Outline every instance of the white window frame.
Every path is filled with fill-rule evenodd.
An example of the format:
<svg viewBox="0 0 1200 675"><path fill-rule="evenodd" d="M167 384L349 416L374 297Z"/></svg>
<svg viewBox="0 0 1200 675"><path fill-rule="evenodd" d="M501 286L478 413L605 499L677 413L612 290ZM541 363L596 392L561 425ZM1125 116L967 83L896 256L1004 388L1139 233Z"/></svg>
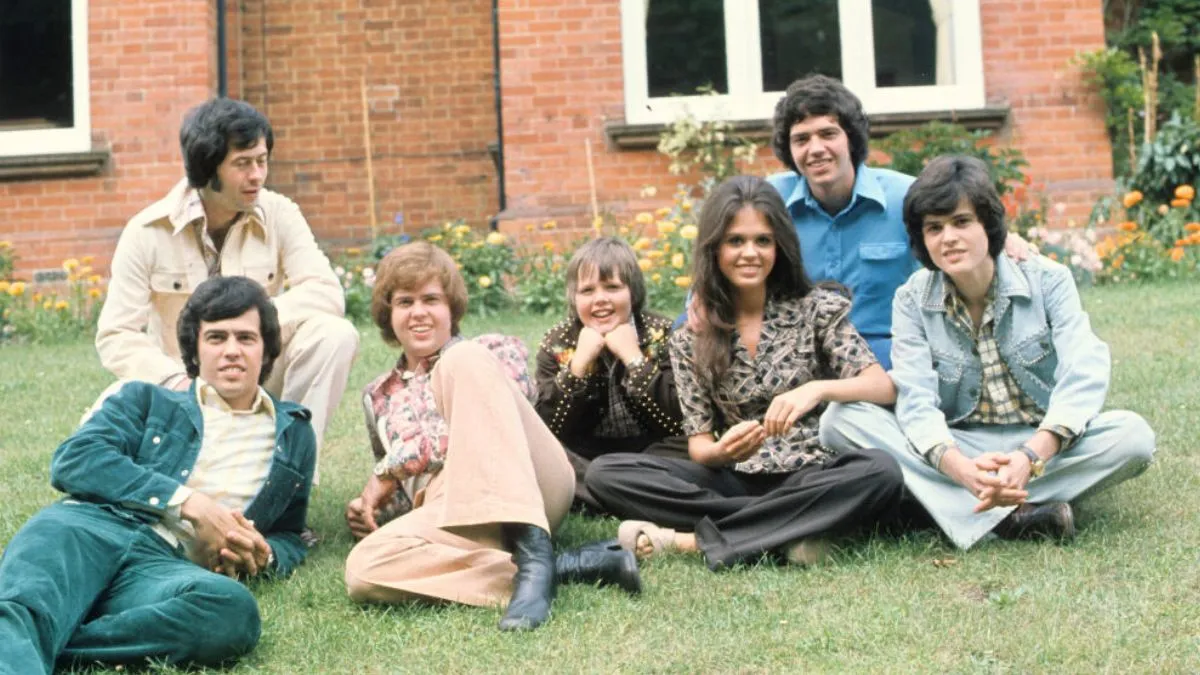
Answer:
<svg viewBox="0 0 1200 675"><path fill-rule="evenodd" d="M72 61L74 125L68 128L43 129L10 131L0 131L0 156L8 157L86 152L91 150L90 107L90 83L88 53L88 0L71 0Z"/></svg>
<svg viewBox="0 0 1200 675"><path fill-rule="evenodd" d="M757 0L724 0L728 95L650 97L648 91L645 15L648 0L621 0L622 44L626 122L630 124L668 123L687 113L701 120L752 120L769 118L784 91L763 91L758 4ZM874 39L862 39L872 25L871 0L838 0L843 83L861 99L867 113L892 113L979 109L985 106L979 0L953 0L952 62L955 74L955 85L876 87Z"/></svg>

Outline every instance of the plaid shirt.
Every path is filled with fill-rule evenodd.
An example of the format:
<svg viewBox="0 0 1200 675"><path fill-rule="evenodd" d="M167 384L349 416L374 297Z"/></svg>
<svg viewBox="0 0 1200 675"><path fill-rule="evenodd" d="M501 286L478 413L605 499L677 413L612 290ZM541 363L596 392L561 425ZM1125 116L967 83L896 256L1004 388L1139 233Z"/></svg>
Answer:
<svg viewBox="0 0 1200 675"><path fill-rule="evenodd" d="M974 336L982 368L982 383L979 400L974 411L962 421L967 424L1005 425L1011 424L1040 425L1045 413L1034 400L1022 391L1001 356L995 334L994 308L996 281L994 277L987 293L986 304L977 330L965 302L947 276L945 304L948 317L968 334ZM931 465L938 469L942 457L950 447L951 443L941 443L928 450L926 457ZM1061 442L1060 451L1066 449L1075 438L1069 430L1058 425L1043 427L1059 437Z"/></svg>

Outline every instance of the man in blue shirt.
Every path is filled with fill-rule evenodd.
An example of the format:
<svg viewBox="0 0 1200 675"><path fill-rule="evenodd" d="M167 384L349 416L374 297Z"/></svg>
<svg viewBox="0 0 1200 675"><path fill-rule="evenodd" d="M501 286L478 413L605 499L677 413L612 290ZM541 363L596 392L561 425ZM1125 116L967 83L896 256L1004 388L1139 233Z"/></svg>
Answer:
<svg viewBox="0 0 1200 675"><path fill-rule="evenodd" d="M774 153L789 170L767 178L784 199L799 236L804 264L814 281L837 281L853 291L851 320L885 368L890 370L891 308L894 293L919 266L911 252L902 217L903 199L914 178L891 170L865 166L868 151L868 122L859 99L838 80L817 74L793 82L775 108L773 143Z"/></svg>

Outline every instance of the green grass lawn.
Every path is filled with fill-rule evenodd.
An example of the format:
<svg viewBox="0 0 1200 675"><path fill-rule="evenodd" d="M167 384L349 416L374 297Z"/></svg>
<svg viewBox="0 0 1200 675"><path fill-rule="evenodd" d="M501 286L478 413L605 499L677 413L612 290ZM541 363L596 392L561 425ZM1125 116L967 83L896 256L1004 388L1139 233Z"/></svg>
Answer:
<svg viewBox="0 0 1200 675"><path fill-rule="evenodd" d="M341 571L352 541L341 520L344 502L357 494L371 467L356 394L372 377L390 366L396 354L368 330L345 397L329 432L309 521L325 540L290 580L253 586L261 604L265 632L258 649L232 669L236 672L302 673L479 672L667 672L671 673L780 672L1074 672L1199 672L1200 663L1200 464L1196 428L1200 420L1199 285L1089 289L1084 298L1097 331L1113 348L1114 376L1108 404L1144 414L1158 434L1158 460L1145 475L1077 506L1080 535L1070 546L1028 542L988 542L964 555L932 531L848 540L829 564L810 570L765 565L712 574L697 557L669 556L644 564L645 595L633 599L612 588L562 587L550 624L532 634L500 634L495 627L500 611L453 606L358 608L345 595ZM0 538L5 543L35 511L59 497L48 483L49 456L108 380L89 342L55 347L0 347ZM466 334L498 330L522 336L532 350L551 319L513 315L465 322ZM571 517L558 538L565 545L615 533L617 521Z"/></svg>

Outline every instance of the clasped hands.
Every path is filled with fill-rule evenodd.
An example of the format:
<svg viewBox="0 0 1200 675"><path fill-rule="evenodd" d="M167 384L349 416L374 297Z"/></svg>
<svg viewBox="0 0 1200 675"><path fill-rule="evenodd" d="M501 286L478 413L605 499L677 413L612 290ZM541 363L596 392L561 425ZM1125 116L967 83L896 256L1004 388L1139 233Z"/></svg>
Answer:
<svg viewBox="0 0 1200 675"><path fill-rule="evenodd" d="M203 567L232 578L254 577L267 570L272 554L271 546L265 538L241 512L225 508L209 497L199 492L193 492L181 505L181 516L193 526L196 535L189 553L190 560Z"/></svg>
<svg viewBox="0 0 1200 675"><path fill-rule="evenodd" d="M801 417L811 411L824 400L821 381L813 381L774 397L761 422L757 420L747 420L734 425L727 430L712 448L712 457L717 464L729 464L745 461L758 450L768 437L786 435Z"/></svg>
<svg viewBox="0 0 1200 675"><path fill-rule="evenodd" d="M604 334L586 326L581 329L575 350L569 365L571 371L577 378L586 376L592 364L606 349L623 362L628 363L642 356L635 329L631 323L624 323Z"/></svg>
<svg viewBox="0 0 1200 675"><path fill-rule="evenodd" d="M1033 473L1029 458L1018 450L1006 453L988 452L973 459L967 457L956 448L951 448L944 454L940 469L948 476L971 492L980 502L972 509L977 514L996 507L1017 506L1024 503L1028 496L1027 486Z"/></svg>

